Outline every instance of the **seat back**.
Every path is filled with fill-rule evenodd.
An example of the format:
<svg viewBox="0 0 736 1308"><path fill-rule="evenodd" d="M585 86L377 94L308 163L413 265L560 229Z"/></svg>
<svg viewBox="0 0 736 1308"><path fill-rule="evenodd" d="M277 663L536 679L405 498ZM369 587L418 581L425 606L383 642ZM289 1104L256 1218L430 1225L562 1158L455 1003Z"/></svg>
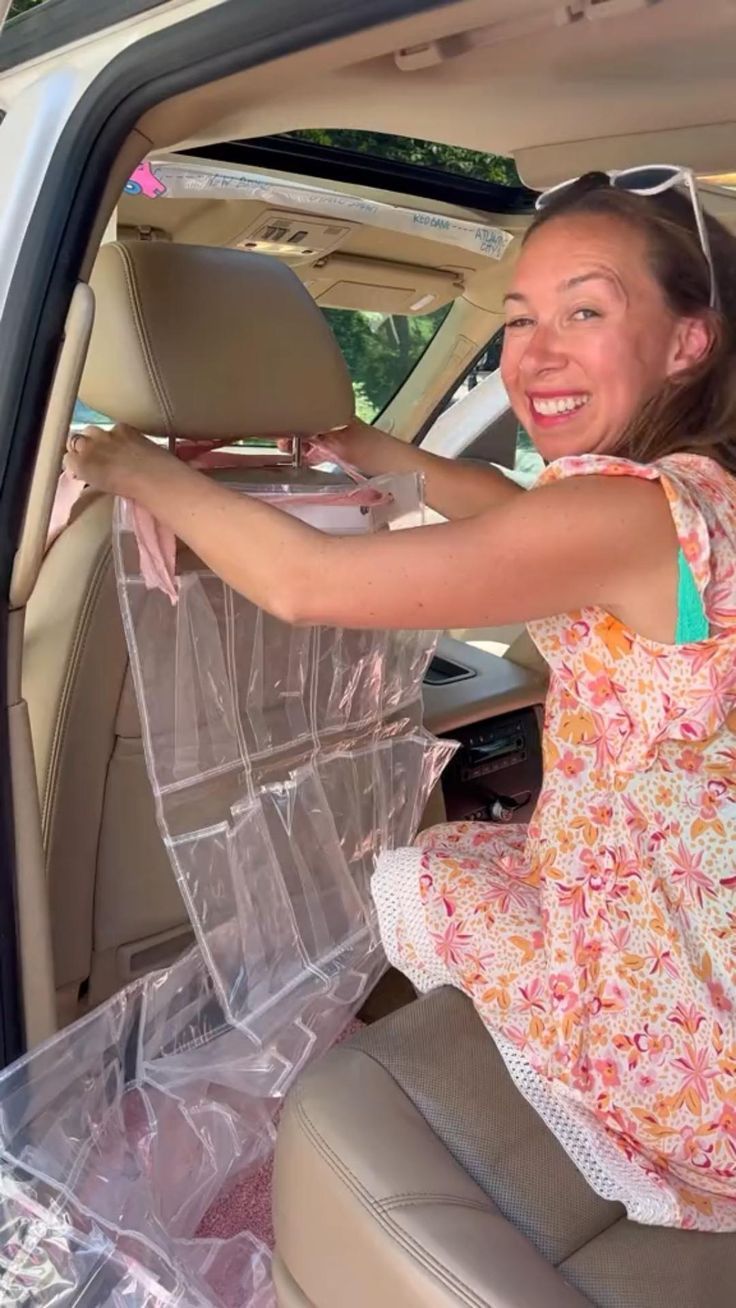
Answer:
<svg viewBox="0 0 736 1308"><path fill-rule="evenodd" d="M158 831L122 627L111 553L112 499L87 494L47 554L27 610L23 663L23 693L28 703L42 812L44 849L51 913L59 1017L63 1024L78 1014L80 997L96 1004L133 978L174 959L193 939L189 921ZM206 441L275 433L313 434L350 421L353 406L352 387L343 359L320 311L292 272L274 259L232 251L144 242L102 246L91 281L96 300L96 319L82 386L82 398L95 409L156 436Z"/></svg>
<svg viewBox="0 0 736 1308"><path fill-rule="evenodd" d="M0 1147L9 1164L2 1223L10 1248L26 1249L29 1221L42 1228L29 1260L14 1260L13 1285L62 1284L81 1302L99 1293L101 1240L105 1287L122 1285L131 1301L219 1303L223 1270L245 1303L270 1303L270 1252L254 1231L240 1230L232 1243L203 1234L203 1219L237 1174L252 1174L271 1154L279 1103L308 1060L326 1049L357 1010L385 966L370 888L375 859L393 845L408 845L452 745L435 740L422 726L422 682L435 642L432 632L358 629L287 623L230 587L181 541L169 585L151 585L139 539L146 514L123 502L113 508L112 553L129 666L109 647L121 632L113 602L107 603L109 505L92 496L48 555L60 588L76 541L79 586L67 596L64 622L66 671L49 699L45 782L48 831L59 831L58 791L95 732L95 754L72 796L86 828L84 781L96 785L92 892L77 879L71 888L89 916L90 998L100 999L103 947L144 965L163 943L161 930L138 941L100 939L101 907L117 904L128 931L147 931L152 862L145 825L154 795L156 821L196 934L196 946L168 966L133 981L0 1076ZM258 494L324 531L374 533L422 523L421 478L409 473L358 485L320 469L295 470L291 486L282 471L258 488L240 466L233 476L242 501ZM112 247L102 257L120 271L121 302L132 313L152 384L147 405L118 385L112 403L86 388L91 402L150 431L176 436L186 424L175 378L192 377L177 357L170 377L157 364L157 314L146 315L145 279L140 286L135 254ZM290 325L310 319L311 380L320 390L305 407L316 430L346 419L353 408L349 380L319 365L335 359L335 344L301 287L284 307ZM305 399L298 385L285 401L282 386L267 419L263 396L257 429L304 430ZM229 393L205 432L254 429ZM207 287L226 296L244 264L226 255L227 288L217 286L221 265L208 259ZM38 669L52 652L34 627ZM292 523L295 550L308 548L303 527ZM63 833L69 858L76 835L69 818ZM73 932L80 903L64 904Z"/></svg>

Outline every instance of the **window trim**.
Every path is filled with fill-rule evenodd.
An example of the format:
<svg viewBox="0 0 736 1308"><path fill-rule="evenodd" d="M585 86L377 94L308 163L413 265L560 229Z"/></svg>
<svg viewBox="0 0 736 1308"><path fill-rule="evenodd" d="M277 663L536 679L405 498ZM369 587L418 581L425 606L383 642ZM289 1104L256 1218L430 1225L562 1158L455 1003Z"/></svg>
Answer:
<svg viewBox="0 0 736 1308"><path fill-rule="evenodd" d="M413 438L412 443L419 447L432 426L445 410L455 391L471 373L496 340L505 331L505 324L501 324L474 356L463 372L452 382Z"/></svg>

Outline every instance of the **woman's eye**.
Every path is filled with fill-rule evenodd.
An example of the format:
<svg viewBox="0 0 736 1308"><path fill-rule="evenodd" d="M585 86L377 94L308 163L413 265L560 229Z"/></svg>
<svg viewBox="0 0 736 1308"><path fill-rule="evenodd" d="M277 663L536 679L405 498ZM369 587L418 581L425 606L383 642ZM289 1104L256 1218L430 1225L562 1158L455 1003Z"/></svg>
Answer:
<svg viewBox="0 0 736 1308"><path fill-rule="evenodd" d="M505 326L507 330L511 329L526 328L533 324L533 320L529 317L520 316L506 322Z"/></svg>
<svg viewBox="0 0 736 1308"><path fill-rule="evenodd" d="M596 310L589 307L582 307L573 312L572 317L575 320L582 321L586 321L593 318L598 318L602 315Z"/></svg>

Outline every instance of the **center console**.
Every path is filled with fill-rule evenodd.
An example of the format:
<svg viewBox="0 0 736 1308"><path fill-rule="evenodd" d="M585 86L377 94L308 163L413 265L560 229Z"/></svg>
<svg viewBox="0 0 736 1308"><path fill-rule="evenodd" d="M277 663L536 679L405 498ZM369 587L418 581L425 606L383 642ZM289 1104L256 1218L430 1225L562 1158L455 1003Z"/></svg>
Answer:
<svg viewBox="0 0 736 1308"><path fill-rule="evenodd" d="M447 819L498 822L527 822L536 803L542 783L541 735L546 684L541 674L489 653L446 637L441 641L424 683L425 724L438 735L458 741L460 747L443 774L442 787Z"/></svg>
<svg viewBox="0 0 736 1308"><path fill-rule="evenodd" d="M538 711L530 707L513 713L491 718L452 733L461 746L444 773L442 785L448 821L471 820L502 822L527 821L536 802L542 783L541 724Z"/></svg>

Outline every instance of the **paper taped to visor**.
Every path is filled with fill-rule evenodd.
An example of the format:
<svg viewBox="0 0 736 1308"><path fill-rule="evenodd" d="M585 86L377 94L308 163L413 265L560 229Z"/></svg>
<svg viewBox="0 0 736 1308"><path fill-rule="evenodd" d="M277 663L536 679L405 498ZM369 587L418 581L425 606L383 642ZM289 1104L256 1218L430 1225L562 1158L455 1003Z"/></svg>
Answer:
<svg viewBox="0 0 736 1308"><path fill-rule="evenodd" d="M124 188L126 195L143 195L148 198L177 199L197 197L254 200L299 211L426 238L459 247L489 258L500 260L512 240L512 234L499 227L456 218L443 214L386 203L300 182L286 181L238 168L223 168L214 164L177 161L163 158L145 161L135 171Z"/></svg>

